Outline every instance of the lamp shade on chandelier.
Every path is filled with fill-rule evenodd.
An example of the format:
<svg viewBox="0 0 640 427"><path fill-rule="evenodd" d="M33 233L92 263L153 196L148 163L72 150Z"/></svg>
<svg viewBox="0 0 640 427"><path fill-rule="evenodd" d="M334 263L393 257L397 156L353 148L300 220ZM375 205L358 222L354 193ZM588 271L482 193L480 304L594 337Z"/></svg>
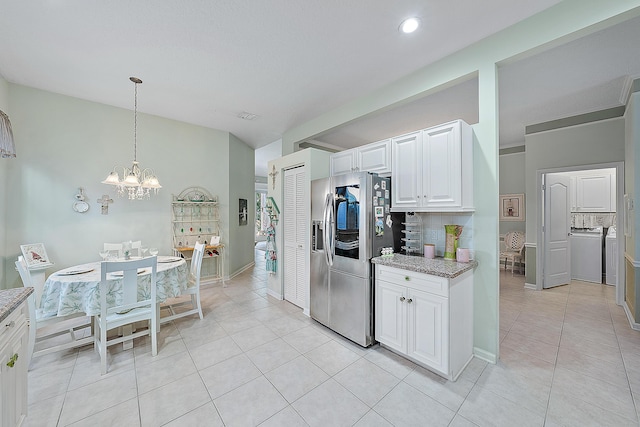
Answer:
<svg viewBox="0 0 640 427"><path fill-rule="evenodd" d="M118 190L118 194L121 196L127 195L129 200L139 200L149 198L152 191L155 195L161 187L158 179L150 168L141 169L137 160L137 87L143 81L136 77L129 77L134 84L134 158L131 168L115 166L103 182L101 183L116 186ZM122 180L118 172L118 171L122 171Z"/></svg>

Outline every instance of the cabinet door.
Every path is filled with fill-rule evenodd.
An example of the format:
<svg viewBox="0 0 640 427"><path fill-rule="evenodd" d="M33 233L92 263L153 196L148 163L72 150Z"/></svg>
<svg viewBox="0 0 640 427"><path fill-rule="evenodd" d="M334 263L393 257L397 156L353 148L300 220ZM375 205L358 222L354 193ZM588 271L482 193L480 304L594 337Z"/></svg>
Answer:
<svg viewBox="0 0 640 427"><path fill-rule="evenodd" d="M27 413L27 352L26 348L27 334L26 324L22 324L21 331L13 334L8 343L4 346L0 345L0 415L3 426L14 426L21 425ZM7 365L14 355L18 356L12 366Z"/></svg>
<svg viewBox="0 0 640 427"><path fill-rule="evenodd" d="M576 212L577 210L577 180L575 176L570 176L570 190L571 208L571 212Z"/></svg>
<svg viewBox="0 0 640 427"><path fill-rule="evenodd" d="M461 139L460 122L456 121L451 123L424 130L423 135L423 158L422 207L462 207L462 181L461 158Z"/></svg>
<svg viewBox="0 0 640 427"><path fill-rule="evenodd" d="M603 175L577 176L577 200L578 210L584 212L611 212L611 174L601 174Z"/></svg>
<svg viewBox="0 0 640 427"><path fill-rule="evenodd" d="M409 288L407 298L407 327L408 331L407 348L407 355L443 373L448 375L448 333L449 329L448 318L448 299L440 296Z"/></svg>
<svg viewBox="0 0 640 427"><path fill-rule="evenodd" d="M330 157L330 172L331 176L347 173L350 173L354 171L356 167L357 156L357 152L356 148L351 150L347 150L332 154Z"/></svg>
<svg viewBox="0 0 640 427"><path fill-rule="evenodd" d="M376 303L375 318L375 339L389 347L401 352L406 352L406 287L396 285L391 283L377 280L375 299Z"/></svg>
<svg viewBox="0 0 640 427"><path fill-rule="evenodd" d="M306 263L307 219L308 192L306 188L306 172L304 166L285 171L283 202L283 231L284 249L283 264L284 287L284 298L303 309L308 309L307 305L309 285Z"/></svg>
<svg viewBox="0 0 640 427"><path fill-rule="evenodd" d="M420 202L422 175L422 159L421 155L422 151L422 132L415 132L404 136L392 138L392 178L391 182L392 188L392 210L401 211L421 206Z"/></svg>
<svg viewBox="0 0 640 427"><path fill-rule="evenodd" d="M358 170L363 171L375 172L382 175L391 173L391 143L389 139L386 140L370 144L360 147L357 151L357 164Z"/></svg>

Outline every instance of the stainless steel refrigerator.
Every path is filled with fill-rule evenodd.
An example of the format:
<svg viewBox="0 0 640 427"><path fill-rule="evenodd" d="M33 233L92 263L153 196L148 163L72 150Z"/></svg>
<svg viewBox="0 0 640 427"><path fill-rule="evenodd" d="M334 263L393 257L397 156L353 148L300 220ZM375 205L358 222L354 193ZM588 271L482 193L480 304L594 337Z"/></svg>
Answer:
<svg viewBox="0 0 640 427"><path fill-rule="evenodd" d="M373 269L370 262L371 257L380 255L382 247L393 247L392 224L390 210L390 180L371 173L361 172L311 181L312 248L311 253L310 313L312 318L360 345L366 347L374 343L373 294Z"/></svg>

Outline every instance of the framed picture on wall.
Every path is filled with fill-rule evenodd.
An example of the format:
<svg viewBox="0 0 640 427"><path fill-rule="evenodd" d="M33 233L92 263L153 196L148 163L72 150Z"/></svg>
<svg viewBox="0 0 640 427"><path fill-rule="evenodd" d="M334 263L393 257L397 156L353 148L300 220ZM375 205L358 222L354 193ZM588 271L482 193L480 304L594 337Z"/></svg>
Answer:
<svg viewBox="0 0 640 427"><path fill-rule="evenodd" d="M247 203L247 199L239 199L239 225L242 226L246 226L247 224L248 218Z"/></svg>
<svg viewBox="0 0 640 427"><path fill-rule="evenodd" d="M524 194L508 194L504 195L500 195L500 221L524 221L525 217Z"/></svg>
<svg viewBox="0 0 640 427"><path fill-rule="evenodd" d="M29 244L21 245L21 250L24 258L27 264L28 269L29 268L42 266L43 267L53 264L49 260L43 243L36 243L34 244Z"/></svg>

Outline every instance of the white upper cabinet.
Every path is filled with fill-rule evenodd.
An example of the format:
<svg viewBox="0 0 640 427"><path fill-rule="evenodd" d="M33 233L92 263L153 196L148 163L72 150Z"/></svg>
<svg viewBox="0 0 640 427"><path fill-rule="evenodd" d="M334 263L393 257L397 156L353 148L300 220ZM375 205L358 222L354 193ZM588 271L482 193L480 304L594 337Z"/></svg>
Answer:
<svg viewBox="0 0 640 427"><path fill-rule="evenodd" d="M352 149L335 153L330 156L330 173L332 176L346 173L350 173L356 171L356 161L357 163L356 149Z"/></svg>
<svg viewBox="0 0 640 427"><path fill-rule="evenodd" d="M422 132L418 131L405 135L393 138L391 139L392 151L392 176L391 183L392 189L391 194L392 200L391 211L409 211L417 209L421 206L420 196L422 193L422 164L421 160L422 146Z"/></svg>
<svg viewBox="0 0 640 427"><path fill-rule="evenodd" d="M473 211L473 139L471 126L460 120L455 121L392 139L392 156L393 160L392 177L392 211L433 211L450 212Z"/></svg>
<svg viewBox="0 0 640 427"><path fill-rule="evenodd" d="M577 212L615 212L616 208L615 197L616 193L615 188L616 186L615 175L606 170L601 172L584 174L585 175L576 175L575 180L576 201L574 211Z"/></svg>
<svg viewBox="0 0 640 427"><path fill-rule="evenodd" d="M389 175L391 172L391 139L387 139L382 141L372 143L357 148L357 166L359 171L365 171L378 173L380 175Z"/></svg>
<svg viewBox="0 0 640 427"><path fill-rule="evenodd" d="M383 176L388 176L391 172L391 156L390 139L376 142L352 149L332 154L330 158L331 176L347 173L361 171L375 172Z"/></svg>

